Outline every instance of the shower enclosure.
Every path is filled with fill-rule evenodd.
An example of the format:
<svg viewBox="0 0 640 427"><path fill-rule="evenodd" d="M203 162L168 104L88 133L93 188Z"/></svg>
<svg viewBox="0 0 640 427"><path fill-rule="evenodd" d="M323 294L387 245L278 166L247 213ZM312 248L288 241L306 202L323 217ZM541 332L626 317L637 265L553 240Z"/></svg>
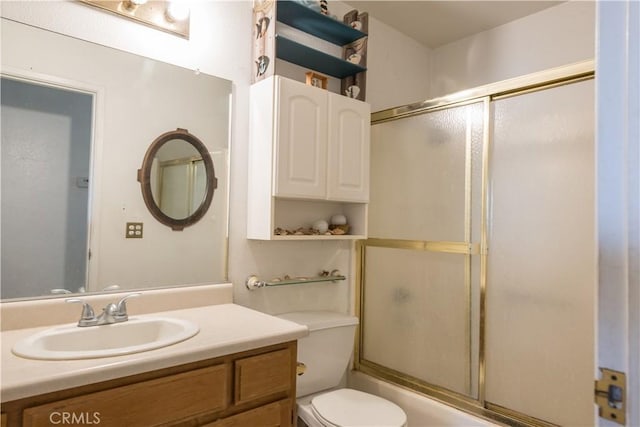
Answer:
<svg viewBox="0 0 640 427"><path fill-rule="evenodd" d="M537 74L422 103L376 113L372 118L371 195L369 210L369 239L359 243L359 311L361 326L355 367L364 372L415 389L471 412L513 425L593 425L594 338L596 271L593 63L585 63Z"/></svg>

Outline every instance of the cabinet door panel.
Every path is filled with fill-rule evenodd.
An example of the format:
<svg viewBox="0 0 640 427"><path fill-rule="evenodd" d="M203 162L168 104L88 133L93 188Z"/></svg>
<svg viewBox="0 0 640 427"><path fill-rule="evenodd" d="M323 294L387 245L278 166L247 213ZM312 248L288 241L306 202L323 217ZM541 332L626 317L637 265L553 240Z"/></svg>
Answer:
<svg viewBox="0 0 640 427"><path fill-rule="evenodd" d="M202 427L245 427L249 426L272 427L290 427L292 424L292 404L290 400L284 400L270 404L233 416L208 424Z"/></svg>
<svg viewBox="0 0 640 427"><path fill-rule="evenodd" d="M370 137L370 105L342 96L331 94L329 98L329 129L328 164L327 174L328 178L328 198L332 200L367 202L369 198L369 167Z"/></svg>
<svg viewBox="0 0 640 427"><path fill-rule="evenodd" d="M327 94L322 90L297 82L284 79L278 79L278 98L279 108L277 112L276 158L274 187L274 195L282 197L311 198L323 199L326 195L327 113Z"/></svg>
<svg viewBox="0 0 640 427"><path fill-rule="evenodd" d="M292 387L291 377L292 369L292 353L290 349L285 349L249 357L235 361L235 394L234 403L237 405L246 403L261 398L290 390Z"/></svg>
<svg viewBox="0 0 640 427"><path fill-rule="evenodd" d="M228 404L227 365L217 365L183 373L94 393L25 409L23 413L23 426L49 426L53 424L73 424L77 425L98 424L113 426L120 425L144 427L166 423L207 412L225 409Z"/></svg>

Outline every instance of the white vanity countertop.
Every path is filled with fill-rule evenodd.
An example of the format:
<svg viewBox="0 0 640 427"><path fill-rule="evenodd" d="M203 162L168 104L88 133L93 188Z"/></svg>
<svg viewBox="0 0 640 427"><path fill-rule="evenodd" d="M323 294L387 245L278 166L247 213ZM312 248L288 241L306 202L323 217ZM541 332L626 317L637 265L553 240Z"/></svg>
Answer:
<svg viewBox="0 0 640 427"><path fill-rule="evenodd" d="M308 334L307 327L272 316L235 304L222 304L209 306L154 313L142 316L162 316L190 320L197 323L200 328L199 333L190 339L164 348L121 356L91 359L55 361L26 359L14 355L11 350L13 346L18 340L51 327L52 326L5 331L1 333L2 350L1 367L1 401L6 402L22 398L155 370L235 353L298 339ZM131 320L137 316L131 315Z"/></svg>

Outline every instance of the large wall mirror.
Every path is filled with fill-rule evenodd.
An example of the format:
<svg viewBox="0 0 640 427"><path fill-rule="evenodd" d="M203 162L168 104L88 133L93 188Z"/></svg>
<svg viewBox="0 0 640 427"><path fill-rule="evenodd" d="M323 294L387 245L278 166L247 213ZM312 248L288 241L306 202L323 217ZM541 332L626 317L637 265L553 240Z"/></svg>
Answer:
<svg viewBox="0 0 640 427"><path fill-rule="evenodd" d="M1 174L1 296L3 300L53 296L71 293L227 282L227 269L230 109L232 85L230 81L26 25L3 18L1 24L2 119ZM189 226L177 233L163 223L148 209L136 178L146 153L160 136L177 129L186 129L188 135L197 137L203 156L179 155L176 162L191 162L173 170L191 174L191 181L168 195L163 208L171 219L190 221ZM127 226L132 223L141 224L141 237L128 235ZM215 166L215 172L206 170L205 157ZM162 165L171 174L171 162L161 161ZM167 153L185 148L167 146Z"/></svg>

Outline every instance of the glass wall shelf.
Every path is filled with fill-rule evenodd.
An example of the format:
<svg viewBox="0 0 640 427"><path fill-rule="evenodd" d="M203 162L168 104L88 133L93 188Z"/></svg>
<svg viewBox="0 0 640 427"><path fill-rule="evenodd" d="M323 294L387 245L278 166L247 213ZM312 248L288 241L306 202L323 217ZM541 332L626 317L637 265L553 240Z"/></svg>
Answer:
<svg viewBox="0 0 640 427"><path fill-rule="evenodd" d="M278 279L274 279L270 281L260 281L256 275L252 275L247 278L245 282L247 289L252 290L265 287L289 285L313 283L326 282L334 282L346 280L345 276L340 274L339 270L334 270L324 275L313 277L296 277L282 280Z"/></svg>

